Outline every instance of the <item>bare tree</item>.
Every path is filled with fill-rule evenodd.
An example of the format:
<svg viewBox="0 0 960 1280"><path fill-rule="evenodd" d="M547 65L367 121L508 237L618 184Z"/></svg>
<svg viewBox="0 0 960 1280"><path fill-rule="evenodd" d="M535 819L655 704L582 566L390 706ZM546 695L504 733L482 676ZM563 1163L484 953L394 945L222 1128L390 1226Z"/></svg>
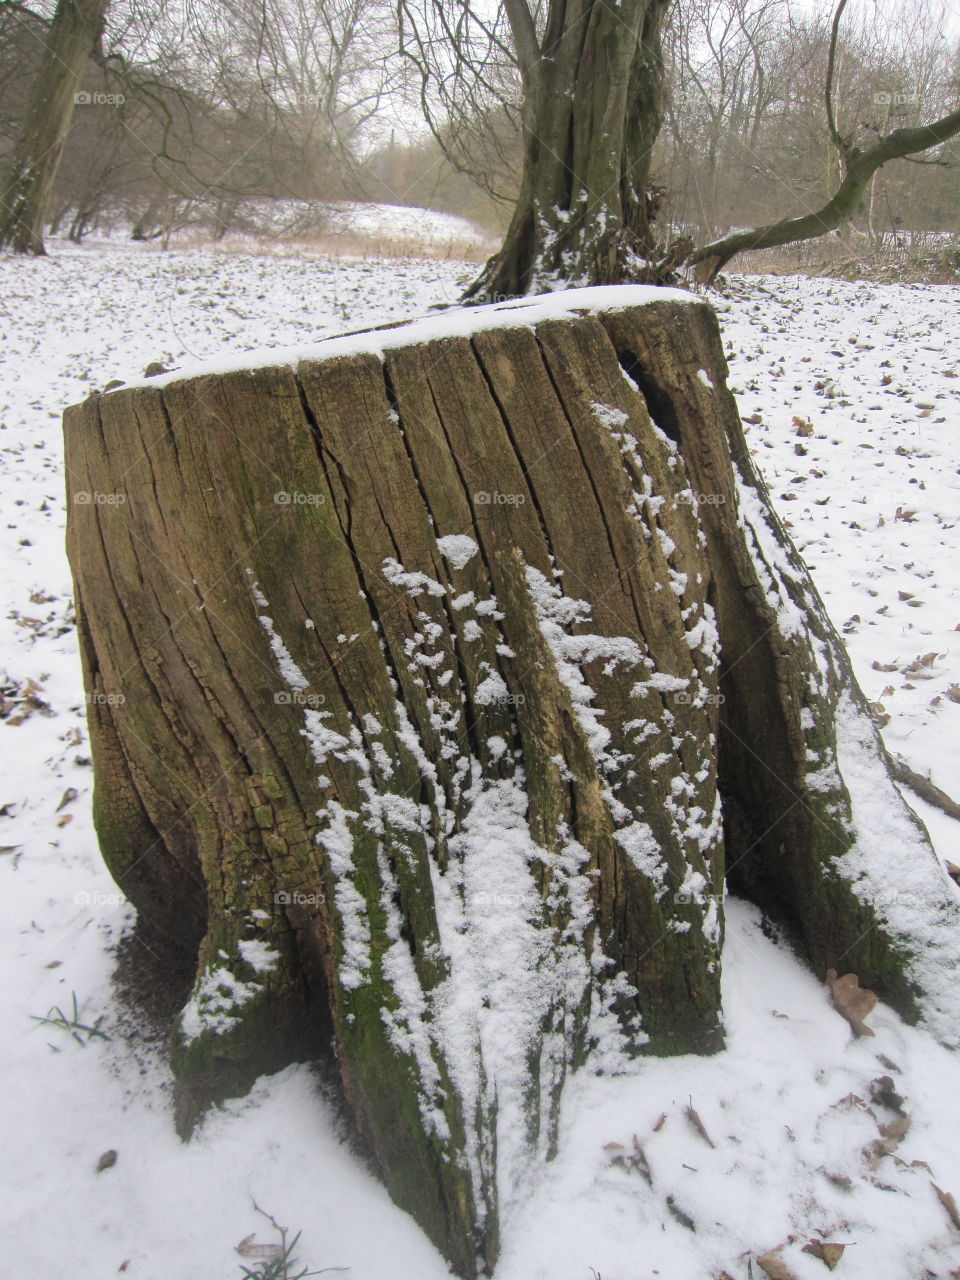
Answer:
<svg viewBox="0 0 960 1280"><path fill-rule="evenodd" d="M502 248L469 292L474 299L536 291L558 278L577 283L637 277L653 256L648 184L652 148L661 124L664 76L661 49L661 26L669 0L624 0L615 7L593 0L535 6L522 0L509 0L488 20L472 6L455 0L400 0L400 49L422 79L424 108L431 109L430 87L443 103L502 103L512 67L519 83L522 174L514 213Z"/></svg>
<svg viewBox="0 0 960 1280"><path fill-rule="evenodd" d="M666 27L670 0L636 0L609 7L600 0L507 1L490 15L460 0L399 0L400 50L418 75L422 108L450 158L469 168L470 130L494 110L516 110L522 146L522 169L514 212L502 246L466 294L471 301L527 293L558 285L636 280L671 281L682 264L709 281L736 254L822 235L852 218L876 173L891 160L936 149L960 132L960 112L946 108L930 119L933 99L927 98L924 118L857 135L857 110L846 133L839 129L832 99L838 59L847 55L839 35L845 0L827 24L793 15L786 0L693 0L673 6L673 26ZM811 211L712 239L723 190L737 201L745 184L770 188L771 160L768 134L774 113L789 123L791 98L806 102L821 50L827 57L820 98L827 107L827 125L805 122L804 167L819 166L797 185L789 172L780 185ZM661 192L655 183L654 148L668 109L675 137L690 124L690 99L697 101L695 201L701 241L658 234L655 222ZM669 99L663 35L679 41L686 110L677 113ZM437 126L445 111L453 141ZM791 43L799 36L800 56L792 57ZM671 185L677 173L668 168L664 179ZM779 63L793 63L786 75Z"/></svg>
<svg viewBox="0 0 960 1280"><path fill-rule="evenodd" d="M10 168L0 193L0 249L8 248L18 253L40 255L44 253L43 232L50 196L73 115L82 75L100 40L109 0L59 0L45 38L43 58L32 89L24 126L15 148Z"/></svg>
<svg viewBox="0 0 960 1280"><path fill-rule="evenodd" d="M827 201L812 211L734 233L696 249L688 259L696 278L704 282L712 282L723 267L738 253L776 247L821 236L847 222L858 207L878 171L891 160L913 157L937 148L960 133L960 108L949 111L927 124L905 125L884 133L882 125L871 126L876 135L872 141L855 139L853 129L841 130L835 105L835 90L841 22L848 0L840 0L832 16L824 92L824 102L828 134L834 149L841 179Z"/></svg>

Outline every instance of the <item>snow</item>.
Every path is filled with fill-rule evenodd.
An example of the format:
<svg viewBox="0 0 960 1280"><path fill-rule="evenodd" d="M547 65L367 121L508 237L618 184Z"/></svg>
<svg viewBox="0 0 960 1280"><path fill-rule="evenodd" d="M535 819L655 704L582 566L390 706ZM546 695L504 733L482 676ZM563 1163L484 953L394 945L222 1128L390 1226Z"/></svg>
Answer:
<svg viewBox="0 0 960 1280"><path fill-rule="evenodd" d="M583 287L541 296L520 298L485 306L455 307L396 328L362 331L313 343L280 349L275 347L256 349L198 362L187 362L166 374L131 381L128 385L164 386L174 381L260 367L296 366L303 361L315 361L367 354L381 357L395 347L453 337L468 337L480 330L533 327L542 321L635 307L668 300L690 305L694 298L684 290L643 285Z"/></svg>
<svg viewBox="0 0 960 1280"><path fill-rule="evenodd" d="M343 328L385 323L453 298L470 268L443 262L359 263L177 251L166 254L117 246L64 251L34 263L0 257L0 472L7 534L0 634L18 708L0 727L5 766L0 801L2 1127L9 1177L3 1203L4 1267L13 1275L58 1280L68 1271L134 1277L238 1275L237 1242L265 1226L251 1200L303 1235L297 1255L313 1267L348 1266L353 1280L448 1277L445 1263L345 1145L336 1111L308 1067L289 1067L208 1116L189 1145L174 1136L165 1045L136 1034L111 985L115 949L134 918L100 863L90 819L91 779L63 533L60 409L117 376L132 383L149 360L239 367L254 359L283 364ZM557 1159L524 1169L513 1124L519 1106L511 1053L528 1038L543 995L512 963L537 944L521 795L516 780L476 794L472 822L463 830L465 894L441 904L448 945L461 959L445 1035L479 1018L476 989L490 1000L475 1028L499 1074L504 1249L495 1280L586 1280L592 1268L606 1280L748 1274L748 1259L779 1245L798 1280L824 1276L824 1265L800 1249L813 1234L849 1244L836 1273L848 1280L910 1280L960 1267L960 1241L930 1183L960 1196L960 1061L925 1029L909 1028L881 1004L869 1018L876 1039L854 1040L817 981L763 931L755 909L727 899L723 977L726 1050L710 1059L641 1060L626 1074L577 1074L566 1081ZM887 745L953 793L960 728L960 657L956 525L960 515L960 288L843 283L789 278L737 280L720 309L732 374L752 451L846 641L858 676L883 717ZM853 849L847 870L892 924L928 939L919 977L945 984L953 946L925 907L943 885L936 868L917 858L910 826L887 804L861 723L844 712L837 754L861 828L884 833L884 851ZM339 872L336 902L348 934L342 974L361 984L370 962L362 899L352 884L350 823L373 819L328 806L322 839ZM226 961L205 974L186 1021L194 1033L253 997L273 958L267 940L243 940L235 973ZM891 1074L913 1123L897 1151L872 1169L862 1153L895 1114L870 1098L871 1080ZM398 590L448 595L454 607L497 621L497 605L393 565ZM499 324L527 323L547 310L594 306L589 291L498 309ZM31 1017L70 1007L75 992L81 1020L111 1036L84 1044ZM318 759L356 747L305 703L303 725ZM543 582L542 605L559 647L583 610ZM907 796L929 825L940 856L960 863L956 822ZM580 905L588 887L571 840L555 888ZM271 638L282 680L296 690L296 636ZM432 315L421 333L466 332L476 313ZM611 1021L599 1019L597 1059L623 1067ZM437 775L400 707L403 737L428 783ZM625 1163L635 1133L650 1165L652 1185ZM763 555L775 557L757 510L744 512ZM584 980L574 969L546 975L545 988ZM385 333L343 341L380 351L391 341ZM692 1104L715 1145L709 1147L684 1113ZM395 806L379 820L414 822L412 811ZM694 1234L669 1211L666 1198L698 1224ZM97 1158L113 1147L116 1166L96 1173ZM579 655L563 653L573 686ZM258 617L270 618L269 604L252 594ZM649 852L638 828L635 856ZM503 738L490 755L508 758ZM409 1021L396 1034L421 1034Z"/></svg>
<svg viewBox="0 0 960 1280"><path fill-rule="evenodd" d="M180 1031L187 1042L195 1039L205 1032L211 1031L221 1034L231 1029L238 1021L233 1011L255 997L257 990L255 985L242 983L225 967L219 966L206 972L201 979L180 1017Z"/></svg>
<svg viewBox="0 0 960 1280"><path fill-rule="evenodd" d="M479 546L473 538L462 534L452 534L437 539L437 546L446 560L457 570L462 570L479 551Z"/></svg>
<svg viewBox="0 0 960 1280"><path fill-rule="evenodd" d="M238 950L243 960L256 972L260 973L272 971L276 966L276 962L280 958L278 952L260 939L248 939L238 941Z"/></svg>

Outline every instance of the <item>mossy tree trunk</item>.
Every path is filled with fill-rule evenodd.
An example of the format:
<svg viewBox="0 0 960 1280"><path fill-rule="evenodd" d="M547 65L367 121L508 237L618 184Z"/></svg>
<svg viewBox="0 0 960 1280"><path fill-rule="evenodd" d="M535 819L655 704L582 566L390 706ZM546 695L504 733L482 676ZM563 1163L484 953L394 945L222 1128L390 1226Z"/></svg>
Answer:
<svg viewBox="0 0 960 1280"><path fill-rule="evenodd" d="M921 1012L949 1040L943 991L921 989L914 938L876 905L876 878L837 761L837 701L861 737L860 757L901 825L911 880L939 903L949 954L957 923L945 879L895 790L842 648L748 458L711 309L678 293L607 290L565 295L568 315L537 304L450 318L442 339L411 327L331 346L299 364L181 378L96 396L66 413L70 555L75 577L96 778L95 816L104 856L152 941L195 967L194 988L173 1036L181 1129L187 1133L206 1104L247 1087L259 1073L332 1051L356 1126L386 1183L464 1277L493 1267L499 1202L510 1197L527 1161L552 1155L564 1075L588 1061L602 1068L642 1053L709 1052L721 1047L720 968L725 878L787 926L813 968L852 971L909 1017Z"/></svg>
<svg viewBox="0 0 960 1280"><path fill-rule="evenodd" d="M466 293L471 301L491 302L556 286L558 280L580 285L645 280L655 271L648 190L653 147L662 124L664 84L661 28L668 5L664 0L622 0L614 6L587 0L548 6L542 32L527 0L514 0L506 5L523 86L522 137L523 163L520 190L504 243Z"/></svg>

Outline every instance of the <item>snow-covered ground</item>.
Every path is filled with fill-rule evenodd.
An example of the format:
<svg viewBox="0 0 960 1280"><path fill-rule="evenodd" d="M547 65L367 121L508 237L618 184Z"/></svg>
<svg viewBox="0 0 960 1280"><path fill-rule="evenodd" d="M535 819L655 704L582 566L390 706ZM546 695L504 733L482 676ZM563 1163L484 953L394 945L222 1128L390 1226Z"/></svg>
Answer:
<svg viewBox="0 0 960 1280"><path fill-rule="evenodd" d="M335 1115L308 1068L290 1068L209 1118L187 1147L172 1132L168 1074L157 1046L130 1038L111 981L114 948L131 920L100 863L90 820L91 777L63 538L64 500L59 412L112 378L134 380L153 359L171 365L252 348L306 343L335 332L398 319L452 299L471 269L451 262L353 262L111 247L58 251L41 262L0 258L0 475L6 539L0 629L4 668L0 818L0 1051L5 1180L0 1206L1 1274L38 1280L126 1275L142 1280L238 1277L240 1240L275 1238L253 1202L302 1235L297 1256L314 1268L347 1267L354 1280L440 1280L446 1265L343 1144ZM816 980L765 935L752 907L730 903L724 963L727 1050L712 1060L645 1061L627 1078L576 1077L566 1091L559 1158L531 1173L526 1194L504 1210L504 1249L496 1280L693 1280L760 1275L757 1258L777 1247L796 1280L824 1276L824 1263L801 1248L812 1239L846 1244L836 1274L849 1280L944 1278L960 1268L960 1234L932 1185L960 1196L960 1060L881 1006L870 1018L877 1037L855 1041ZM949 792L959 790L951 767L960 738L960 613L955 529L960 509L960 288L851 284L793 278L736 280L721 310L732 376L756 456L837 623L844 629L861 683L882 709L888 745ZM874 1079L891 1075L912 1125L889 1155L863 1154L900 1115ZM918 803L943 856L960 863L956 823ZM80 1021L111 1038L91 1037L35 1021L56 1006L72 1017L75 995ZM108 1150L117 1162L96 1170Z"/></svg>
<svg viewBox="0 0 960 1280"><path fill-rule="evenodd" d="M496 238L473 221L457 215L419 206L342 201L263 200L242 201L229 216L230 227L220 247L259 253L284 254L294 245L302 255L318 245L334 256L366 254L401 258L407 256L483 259L496 249ZM167 239L167 247L182 248L213 239L218 213L217 201L193 205ZM131 224L123 218L107 219L85 242L93 247L108 242L120 247L130 238ZM70 246L64 232L51 243Z"/></svg>

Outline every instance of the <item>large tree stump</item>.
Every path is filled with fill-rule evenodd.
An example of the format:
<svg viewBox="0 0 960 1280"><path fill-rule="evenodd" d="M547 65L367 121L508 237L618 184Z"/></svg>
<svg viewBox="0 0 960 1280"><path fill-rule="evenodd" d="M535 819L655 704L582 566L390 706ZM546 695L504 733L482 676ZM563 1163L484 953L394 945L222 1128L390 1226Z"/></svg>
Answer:
<svg viewBox="0 0 960 1280"><path fill-rule="evenodd" d="M75 576L96 777L95 817L105 859L152 940L196 969L172 1045L184 1133L208 1102L245 1089L259 1073L334 1049L346 1102L386 1184L465 1277L493 1265L499 1201L511 1195L527 1161L552 1154L563 1077L582 1063L615 1068L625 1054L708 1052L722 1045L719 967L725 879L781 922L816 971L852 972L909 1018L922 1013L945 1041L957 1036L949 968L958 961L956 904L918 822L899 798L842 646L752 467L730 392L716 321L708 306L677 292L630 288L582 291L331 341L297 363L173 377L91 398L66 414L71 560ZM883 805L884 831L861 827Z"/></svg>

